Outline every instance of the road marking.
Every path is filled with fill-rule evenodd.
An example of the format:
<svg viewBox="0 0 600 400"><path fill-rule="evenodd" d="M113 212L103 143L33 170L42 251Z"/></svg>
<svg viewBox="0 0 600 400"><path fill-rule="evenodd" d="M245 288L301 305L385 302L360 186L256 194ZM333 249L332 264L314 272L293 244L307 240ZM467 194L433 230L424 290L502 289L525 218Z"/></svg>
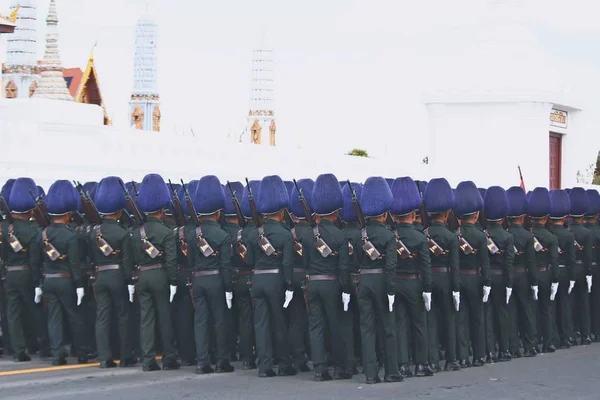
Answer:
<svg viewBox="0 0 600 400"><path fill-rule="evenodd" d="M0 372L0 377L27 374L58 371L78 369L88 368L93 367L97 367L101 364L98 362L94 362L96 363L79 364L58 366L44 367L28 369L24 369L7 371Z"/></svg>

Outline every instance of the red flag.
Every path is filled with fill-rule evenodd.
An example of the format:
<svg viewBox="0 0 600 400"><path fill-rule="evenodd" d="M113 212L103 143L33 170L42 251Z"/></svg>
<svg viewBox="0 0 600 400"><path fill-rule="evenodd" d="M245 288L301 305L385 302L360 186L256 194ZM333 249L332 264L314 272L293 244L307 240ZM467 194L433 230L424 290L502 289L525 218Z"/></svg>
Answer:
<svg viewBox="0 0 600 400"><path fill-rule="evenodd" d="M520 179L520 186L523 190L525 193L526 191L524 180L522 175L520 166L518 166L518 168Z"/></svg>

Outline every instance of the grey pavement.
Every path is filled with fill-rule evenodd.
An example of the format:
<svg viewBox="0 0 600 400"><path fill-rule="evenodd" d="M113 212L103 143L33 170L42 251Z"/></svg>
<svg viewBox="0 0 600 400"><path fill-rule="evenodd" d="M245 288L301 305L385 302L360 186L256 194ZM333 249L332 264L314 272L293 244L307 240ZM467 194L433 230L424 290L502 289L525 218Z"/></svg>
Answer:
<svg viewBox="0 0 600 400"><path fill-rule="evenodd" d="M522 359L454 372L444 372L429 378L411 378L402 383L369 385L364 384L364 375L356 375L353 380L318 383L312 382L312 373L304 373L294 377L279 377L259 379L256 371L245 371L237 370L231 374L195 375L193 366L176 371L162 371L143 373L140 367L124 369L101 370L97 367L2 376L5 371L18 369L48 367L49 361L38 361L22 364L16 364L6 357L0 359L0 400L50 399L81 400L112 399L142 400L161 399L267 400L276 399L341 399L348 400L405 398L435 400L480 400L557 399L566 400L600 399L600 345L595 344L590 346L576 347L551 354L543 354L531 359Z"/></svg>

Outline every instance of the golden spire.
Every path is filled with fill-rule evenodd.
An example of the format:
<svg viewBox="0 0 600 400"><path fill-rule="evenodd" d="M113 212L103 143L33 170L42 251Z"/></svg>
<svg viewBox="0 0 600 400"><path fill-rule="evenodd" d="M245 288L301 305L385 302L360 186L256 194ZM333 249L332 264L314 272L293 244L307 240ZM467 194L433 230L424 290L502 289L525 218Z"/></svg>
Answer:
<svg viewBox="0 0 600 400"><path fill-rule="evenodd" d="M17 19L17 15L20 8L20 5L17 5L17 6L13 11L10 16L10 22L15 23Z"/></svg>
<svg viewBox="0 0 600 400"><path fill-rule="evenodd" d="M90 52L90 56L89 58L90 60L94 60L94 51L97 46L98 42L97 39L93 46Z"/></svg>

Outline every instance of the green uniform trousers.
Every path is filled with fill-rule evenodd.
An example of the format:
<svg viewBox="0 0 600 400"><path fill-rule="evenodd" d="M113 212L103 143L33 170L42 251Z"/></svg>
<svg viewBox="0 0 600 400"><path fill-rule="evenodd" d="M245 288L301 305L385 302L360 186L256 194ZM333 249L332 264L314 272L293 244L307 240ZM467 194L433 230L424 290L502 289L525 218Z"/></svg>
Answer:
<svg viewBox="0 0 600 400"><path fill-rule="evenodd" d="M346 357L349 370L354 370L358 364L357 358L360 357L360 327L358 299L355 291L352 291L351 296L350 303L348 307L348 311L342 313L341 317L342 331L342 339L343 339L346 352Z"/></svg>
<svg viewBox="0 0 600 400"><path fill-rule="evenodd" d="M82 272L83 286L85 291L85 295L79 308L83 321L86 337L89 338L86 344L86 348L81 350L89 352L96 348L96 340L95 336L96 332L95 328L96 320L96 308L97 304L95 296L93 295L94 289L92 281L87 273L87 268L82 267Z"/></svg>
<svg viewBox="0 0 600 400"><path fill-rule="evenodd" d="M249 288L250 276L239 276L234 291L234 301L237 306L238 310L239 347L240 353L240 360L248 362L255 361L254 346L255 341L254 334L254 323L252 301Z"/></svg>
<svg viewBox="0 0 600 400"><path fill-rule="evenodd" d="M483 294L482 289L482 281L480 275L461 274L461 291L460 314L460 334L459 338L460 344L460 353L462 359L467 359L469 352L469 344L468 337L472 340L473 359L480 359L484 357L485 353L485 330L482 298ZM468 331L470 332L469 337L464 333Z"/></svg>
<svg viewBox="0 0 600 400"><path fill-rule="evenodd" d="M284 312L283 306L285 298L285 290L281 273L275 274L264 274L254 275L252 279L252 295L254 306L254 322L259 373L272 369L275 356L278 361L279 369L292 367L292 354Z"/></svg>
<svg viewBox="0 0 600 400"><path fill-rule="evenodd" d="M290 337L290 342L292 350L292 356L295 365L301 365L307 362L308 319L307 306L304 296L303 287L305 283L307 273L305 269L294 268L293 280L294 292L294 296L286 311L289 321L288 326Z"/></svg>
<svg viewBox="0 0 600 400"><path fill-rule="evenodd" d="M569 275L566 267L561 267L559 270L559 285L556 297L554 303L554 313L555 317L553 320L553 343L558 345L559 344L566 343L572 334L572 315L568 292L569 284Z"/></svg>
<svg viewBox="0 0 600 400"><path fill-rule="evenodd" d="M58 359L64 355L65 335L65 322L67 323L73 343L72 344L78 352L79 357L85 356L83 349L87 348L87 338L81 312L77 305L76 294L76 289L72 282L71 278L46 278L44 282L43 295L47 304L49 342L53 359Z"/></svg>
<svg viewBox="0 0 600 400"><path fill-rule="evenodd" d="M116 321L119 342L119 355L122 360L131 356L131 343L129 331L129 321L130 311L127 287L123 273L119 270L108 270L97 273L94 289L96 300L96 342L99 360L102 361L113 360L111 334L115 330L110 326ZM114 315L115 318L110 317Z"/></svg>
<svg viewBox="0 0 600 400"><path fill-rule="evenodd" d="M488 303L492 307L493 311L492 315L493 317L492 326L495 327L495 336L498 342L498 348L499 352L504 353L509 352L510 334L509 304L506 304L506 288L505 279L503 275L492 274L491 292Z"/></svg>
<svg viewBox="0 0 600 400"><path fill-rule="evenodd" d="M312 360L316 372L322 373L327 370L326 334L330 334L331 358L336 372L345 372L347 368L347 356L345 346L345 342L342 336L342 323L341 314L342 310L341 291L340 286L337 280L309 281L307 284L307 293L309 309L309 314L308 318L309 326L309 335Z"/></svg>
<svg viewBox="0 0 600 400"><path fill-rule="evenodd" d="M572 321L576 321L576 325L577 329L580 333L582 338L590 335L591 330L590 327L590 306L589 302L590 298L584 269L583 265L578 262L575 267L574 273L575 281L575 285L569 297L571 302L572 312ZM574 336L573 329L572 331L572 336Z"/></svg>
<svg viewBox="0 0 600 400"><path fill-rule="evenodd" d="M34 302L34 283L27 281L23 283L8 276L5 285L5 290L7 301L7 316L8 328L10 333L12 349L17 354L26 352L28 345L33 345L40 348L43 346L45 330L43 326L44 320L40 309ZM8 272L8 274L20 274L24 272ZM35 340L27 340L30 338L35 338Z"/></svg>
<svg viewBox="0 0 600 400"><path fill-rule="evenodd" d="M593 282L592 287L592 292L590 298L591 331L596 335L596 341L600 341L600 267L594 261L592 269Z"/></svg>
<svg viewBox="0 0 600 400"><path fill-rule="evenodd" d="M172 323L169 299L170 290L166 270L163 268L139 272L139 280L140 322L140 344L144 365L149 363L156 358L156 348L155 344L157 321L162 343L163 361L177 358L174 346L174 333Z"/></svg>
<svg viewBox="0 0 600 400"><path fill-rule="evenodd" d="M538 267L538 286L539 290L537 306L539 317L539 319L537 335L539 343L543 343L544 348L552 344L554 328L553 327L553 310L555 301L550 300L551 279L549 270L543 270Z"/></svg>
<svg viewBox="0 0 600 400"><path fill-rule="evenodd" d="M381 325L380 330L383 334L382 340L385 350L382 356L386 375L395 374L398 370L396 335L395 313L389 311L388 300L386 289L386 278L384 274L366 274L360 276L359 299L361 334L363 368L366 379L376 379L378 371L376 338L378 329L377 325Z"/></svg>
<svg viewBox="0 0 600 400"><path fill-rule="evenodd" d="M432 306L427 316L428 350L428 361L432 364L436 364L440 362L439 351L439 344L442 338L445 351L445 360L450 363L456 361L456 348L457 344L456 339L456 322L458 314L455 310L453 303L450 285L450 277L448 272L434 272L432 275Z"/></svg>
<svg viewBox="0 0 600 400"><path fill-rule="evenodd" d="M210 341L209 327L215 331L216 361L220 366L229 362L228 336L225 311L226 307L225 292L221 275L211 275L207 276L200 276L194 278L193 288L195 309L194 320L194 327L196 347L196 354L197 362L199 367L209 366L211 364L209 355Z"/></svg>
<svg viewBox="0 0 600 400"><path fill-rule="evenodd" d="M177 285L177 291L171 304L173 324L178 353L184 363L193 363L196 359L196 349L194 335L194 306L192 297L191 297L189 288L186 284L187 280L184 278L179 278Z"/></svg>
<svg viewBox="0 0 600 400"><path fill-rule="evenodd" d="M8 324L7 307L7 299L5 289L3 284L0 284L0 326L2 330L2 343L4 350L5 354L12 354L12 346L10 338L10 334Z"/></svg>
<svg viewBox="0 0 600 400"><path fill-rule="evenodd" d="M420 278L409 279L397 277L395 286L396 290L394 307L395 313L396 337L396 342L399 366L408 365L410 356L414 353L414 360L415 364L426 364L428 360L427 327L427 312L424 305L422 294L422 283ZM411 340L409 346L409 330L411 333Z"/></svg>
<svg viewBox="0 0 600 400"><path fill-rule="evenodd" d="M535 327L536 321L534 317L532 303L534 300L526 271L519 272L515 270L513 281L513 290L509 306L510 332L509 344L511 352L515 353L520 350L520 344L519 337L522 342L525 351L532 351L535 344Z"/></svg>

